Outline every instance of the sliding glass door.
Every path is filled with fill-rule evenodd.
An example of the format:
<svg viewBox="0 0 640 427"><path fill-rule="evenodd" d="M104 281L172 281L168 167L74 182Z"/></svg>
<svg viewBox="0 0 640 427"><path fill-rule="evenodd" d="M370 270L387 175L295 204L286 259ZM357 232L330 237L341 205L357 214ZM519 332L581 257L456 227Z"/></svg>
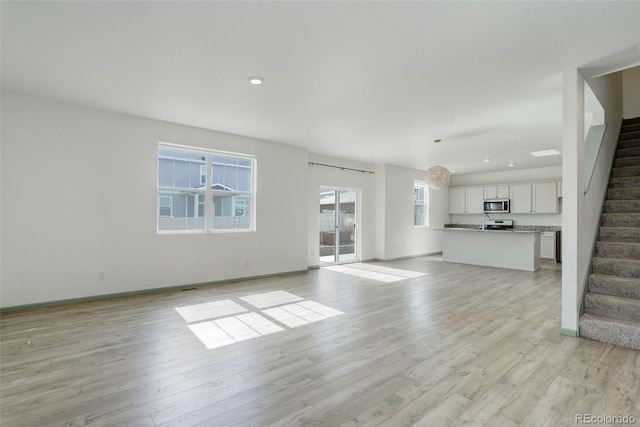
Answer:
<svg viewBox="0 0 640 427"><path fill-rule="evenodd" d="M320 258L320 263L352 262L357 260L356 248L358 235L356 226L358 193L352 190L322 189L320 193L320 246L319 250Z"/></svg>

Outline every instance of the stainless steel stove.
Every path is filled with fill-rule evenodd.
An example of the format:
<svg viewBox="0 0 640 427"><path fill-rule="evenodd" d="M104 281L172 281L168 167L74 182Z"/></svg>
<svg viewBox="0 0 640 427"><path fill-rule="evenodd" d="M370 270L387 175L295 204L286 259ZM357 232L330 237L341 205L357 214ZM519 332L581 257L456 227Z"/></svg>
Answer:
<svg viewBox="0 0 640 427"><path fill-rule="evenodd" d="M488 220L485 226L486 231L487 230L513 230L513 221L511 220L491 219L489 220Z"/></svg>

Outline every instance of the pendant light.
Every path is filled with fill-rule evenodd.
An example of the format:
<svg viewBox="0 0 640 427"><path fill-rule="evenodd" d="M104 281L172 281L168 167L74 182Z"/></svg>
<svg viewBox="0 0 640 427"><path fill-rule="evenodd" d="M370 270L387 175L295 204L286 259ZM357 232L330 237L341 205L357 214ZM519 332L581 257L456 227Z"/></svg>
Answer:
<svg viewBox="0 0 640 427"><path fill-rule="evenodd" d="M434 189L443 189L449 186L450 182L450 173L448 169L442 166L438 166L438 143L441 142L441 139L437 139L433 141L436 143L436 165L431 167L425 172L425 176L428 187Z"/></svg>

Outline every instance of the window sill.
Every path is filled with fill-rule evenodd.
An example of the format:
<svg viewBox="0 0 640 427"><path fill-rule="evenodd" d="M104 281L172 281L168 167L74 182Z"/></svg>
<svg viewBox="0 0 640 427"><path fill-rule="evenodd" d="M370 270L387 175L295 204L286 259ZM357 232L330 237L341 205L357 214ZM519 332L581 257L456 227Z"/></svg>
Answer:
<svg viewBox="0 0 640 427"><path fill-rule="evenodd" d="M156 235L188 235L211 234L225 234L246 233L255 232L255 229L217 229L215 230L156 230Z"/></svg>

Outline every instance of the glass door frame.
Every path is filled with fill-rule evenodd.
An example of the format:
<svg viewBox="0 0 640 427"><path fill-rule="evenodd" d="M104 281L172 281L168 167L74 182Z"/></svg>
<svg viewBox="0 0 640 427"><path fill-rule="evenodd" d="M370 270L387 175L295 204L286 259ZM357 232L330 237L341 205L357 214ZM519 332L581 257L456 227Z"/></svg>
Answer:
<svg viewBox="0 0 640 427"><path fill-rule="evenodd" d="M323 261L319 249L318 254L318 261L320 266L324 266L349 263L359 262L360 247L360 243L361 203L361 189L344 187L328 186L320 186L319 193L333 191L335 199L334 214L334 228L338 229L334 236L334 252L332 261ZM353 258L346 260L340 260L340 254L339 250L340 242L338 225L340 200L339 195L343 192L353 192L355 196L354 199L354 211L355 209L354 219L355 223L353 229L354 241ZM318 218L318 231L317 235L319 236L321 231L320 222ZM320 202L320 197L317 202Z"/></svg>

